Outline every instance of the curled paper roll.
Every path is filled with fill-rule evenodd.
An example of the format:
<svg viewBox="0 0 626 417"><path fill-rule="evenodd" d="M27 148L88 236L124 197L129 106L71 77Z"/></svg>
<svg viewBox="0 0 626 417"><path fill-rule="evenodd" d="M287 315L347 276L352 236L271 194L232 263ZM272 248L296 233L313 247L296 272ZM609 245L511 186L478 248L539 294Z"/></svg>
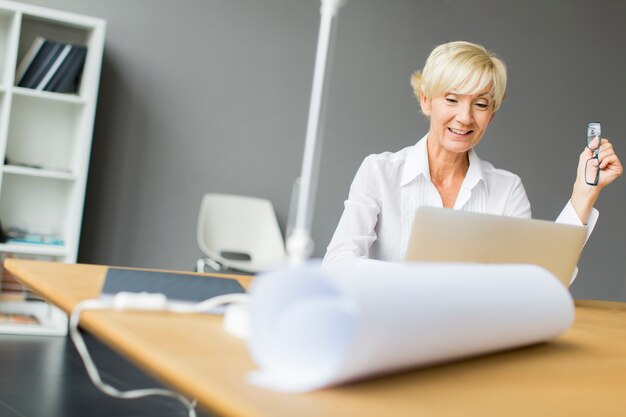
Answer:
<svg viewBox="0 0 626 417"><path fill-rule="evenodd" d="M541 342L555 337L570 327L574 318L574 305L568 290L551 274L543 268L532 265L426 264L388 264L363 267L345 266L322 270L314 265L271 272L259 276L252 285L250 312L252 334L247 347L259 368L248 375L249 382L275 390L287 392L304 392L373 376Z"/></svg>

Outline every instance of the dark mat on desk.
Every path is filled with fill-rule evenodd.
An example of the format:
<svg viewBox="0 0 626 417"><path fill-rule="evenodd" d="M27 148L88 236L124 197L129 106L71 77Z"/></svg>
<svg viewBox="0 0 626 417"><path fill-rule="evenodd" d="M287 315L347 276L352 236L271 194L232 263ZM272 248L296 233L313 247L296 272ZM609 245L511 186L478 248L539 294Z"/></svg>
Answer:
<svg viewBox="0 0 626 417"><path fill-rule="evenodd" d="M233 293L245 293L244 289L235 279L230 279L173 273L145 271L141 270L114 268L109 268L104 283L101 296L105 297L114 295L123 291L140 293L138 292L161 293L166 295L169 300L200 302L215 296Z"/></svg>

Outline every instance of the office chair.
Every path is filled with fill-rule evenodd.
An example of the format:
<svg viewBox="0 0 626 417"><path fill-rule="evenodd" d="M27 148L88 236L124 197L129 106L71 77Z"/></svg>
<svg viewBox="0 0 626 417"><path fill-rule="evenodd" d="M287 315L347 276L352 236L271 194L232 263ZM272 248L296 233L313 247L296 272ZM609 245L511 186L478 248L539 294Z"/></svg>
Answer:
<svg viewBox="0 0 626 417"><path fill-rule="evenodd" d="M197 235L198 245L206 257L197 260L197 272L204 272L206 265L217 271L227 269L251 273L257 273L286 260L284 243L272 204L269 200L250 197L211 193L203 196L198 220Z"/></svg>

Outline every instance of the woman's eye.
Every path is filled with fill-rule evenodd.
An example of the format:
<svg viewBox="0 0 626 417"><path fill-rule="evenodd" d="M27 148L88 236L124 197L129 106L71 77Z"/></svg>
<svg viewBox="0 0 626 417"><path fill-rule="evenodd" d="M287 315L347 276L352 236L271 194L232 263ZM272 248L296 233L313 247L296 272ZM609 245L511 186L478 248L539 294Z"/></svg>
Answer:
<svg viewBox="0 0 626 417"><path fill-rule="evenodd" d="M488 104L484 103L476 103L476 105L479 109L486 110L489 106Z"/></svg>
<svg viewBox="0 0 626 417"><path fill-rule="evenodd" d="M457 103L457 100L453 98L447 97L444 99L449 103Z"/></svg>

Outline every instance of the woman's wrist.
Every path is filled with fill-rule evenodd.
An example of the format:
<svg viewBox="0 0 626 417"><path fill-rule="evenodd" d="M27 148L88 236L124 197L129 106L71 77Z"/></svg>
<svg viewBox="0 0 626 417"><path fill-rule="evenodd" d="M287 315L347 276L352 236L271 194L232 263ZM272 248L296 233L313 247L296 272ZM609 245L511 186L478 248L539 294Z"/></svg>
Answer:
<svg viewBox="0 0 626 417"><path fill-rule="evenodd" d="M587 224L587 221L593 207L598 198L600 191L599 187L590 185L576 181L573 188L571 199L571 203L575 211L583 224Z"/></svg>

